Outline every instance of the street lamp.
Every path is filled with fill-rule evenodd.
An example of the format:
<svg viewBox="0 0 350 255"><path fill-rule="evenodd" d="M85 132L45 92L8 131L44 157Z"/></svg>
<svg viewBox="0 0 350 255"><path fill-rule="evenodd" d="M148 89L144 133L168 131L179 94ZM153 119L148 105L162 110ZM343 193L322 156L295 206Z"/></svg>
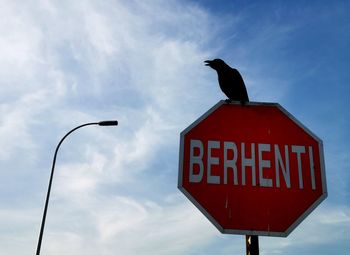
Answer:
<svg viewBox="0 0 350 255"><path fill-rule="evenodd" d="M104 121L89 123L84 124L76 127L70 131L61 139L56 148L54 155L51 172L48 188L45 205L42 219L39 237L37 246L36 255L40 255L41 246L44 229L49 200L51 189L52 182L54 171L56 161L57 153L60 147L60 146L67 136L73 132L78 129L89 125L110 126L116 126L118 125L118 121L114 120L107 120L109 121Z"/></svg>

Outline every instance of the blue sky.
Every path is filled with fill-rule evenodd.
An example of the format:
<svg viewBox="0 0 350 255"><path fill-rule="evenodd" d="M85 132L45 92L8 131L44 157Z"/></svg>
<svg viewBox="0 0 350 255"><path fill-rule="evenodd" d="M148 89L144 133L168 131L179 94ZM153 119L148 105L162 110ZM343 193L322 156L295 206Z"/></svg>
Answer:
<svg viewBox="0 0 350 255"><path fill-rule="evenodd" d="M121 124L117 128L87 127L73 134L64 142L59 153L41 254L192 254L245 254L244 237L236 235L223 235L177 190L179 135L182 130L224 97L218 87L215 73L203 65L204 60L220 57L232 66L238 68L244 78L252 101L278 102L323 140L329 197L286 238L260 237L260 254L346 254L350 247L350 134L350 114L348 108L350 74L349 70L350 20L348 1L150 1L5 1L1 2L0 15L0 112L0 252L5 255L34 253L38 235L53 153L60 138L72 128L86 122L117 118Z"/></svg>

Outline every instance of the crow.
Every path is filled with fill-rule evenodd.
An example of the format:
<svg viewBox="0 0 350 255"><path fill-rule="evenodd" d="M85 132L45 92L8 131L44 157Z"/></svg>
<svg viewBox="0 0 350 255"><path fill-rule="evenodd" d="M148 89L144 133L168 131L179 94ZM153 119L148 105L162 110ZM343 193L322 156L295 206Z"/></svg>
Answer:
<svg viewBox="0 0 350 255"><path fill-rule="evenodd" d="M210 67L217 71L219 84L220 88L229 99L228 101L239 101L243 104L250 101L249 99L244 81L237 69L232 68L228 65L221 59L216 59L212 60L207 60L203 62L207 63L205 65Z"/></svg>

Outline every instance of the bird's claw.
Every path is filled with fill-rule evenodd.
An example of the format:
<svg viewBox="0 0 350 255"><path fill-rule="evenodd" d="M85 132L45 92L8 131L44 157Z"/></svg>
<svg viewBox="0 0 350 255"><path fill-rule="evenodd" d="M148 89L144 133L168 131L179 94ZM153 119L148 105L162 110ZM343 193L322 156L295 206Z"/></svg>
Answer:
<svg viewBox="0 0 350 255"><path fill-rule="evenodd" d="M235 102L239 102L242 106L245 106L248 102L244 100L240 100L242 101L237 101ZM229 99L225 99L225 102L228 104L230 104L234 102L236 101L235 100Z"/></svg>

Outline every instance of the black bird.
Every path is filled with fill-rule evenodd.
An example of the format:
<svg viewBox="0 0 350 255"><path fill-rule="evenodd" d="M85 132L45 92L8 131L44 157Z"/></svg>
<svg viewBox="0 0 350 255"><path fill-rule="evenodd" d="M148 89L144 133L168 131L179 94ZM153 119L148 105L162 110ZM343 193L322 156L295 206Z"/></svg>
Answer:
<svg viewBox="0 0 350 255"><path fill-rule="evenodd" d="M217 71L219 84L221 89L228 98L232 101L240 101L243 105L245 102L249 102L249 99L244 81L237 69L232 68L228 65L221 59L215 59L213 60L208 60L204 61L206 66L210 66L212 68Z"/></svg>

